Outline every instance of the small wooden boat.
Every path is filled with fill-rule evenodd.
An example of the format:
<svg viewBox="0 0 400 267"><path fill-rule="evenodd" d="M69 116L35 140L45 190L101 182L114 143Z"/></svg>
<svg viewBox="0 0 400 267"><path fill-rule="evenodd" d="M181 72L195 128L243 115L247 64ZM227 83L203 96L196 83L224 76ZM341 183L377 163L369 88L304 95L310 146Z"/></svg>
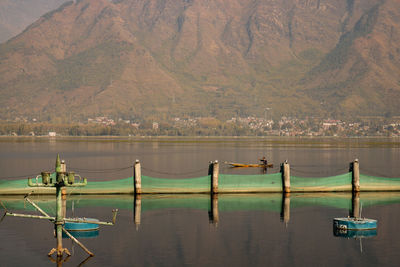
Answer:
<svg viewBox="0 0 400 267"><path fill-rule="evenodd" d="M357 230L355 231L363 230L367 230L376 229L377 227L377 220L364 218L354 217L348 217L346 218L334 218L333 221L334 227L338 229L345 230Z"/></svg>
<svg viewBox="0 0 400 267"><path fill-rule="evenodd" d="M247 164L237 163L229 162L225 162L225 163L230 165L232 167L240 167L244 168L249 167L254 167L269 168L273 168L273 164L266 164L268 165L262 164Z"/></svg>
<svg viewBox="0 0 400 267"><path fill-rule="evenodd" d="M85 218L81 220L83 220L86 222L65 222L64 227L67 231L94 231L99 229L99 224L96 223L100 221L99 220L91 218Z"/></svg>

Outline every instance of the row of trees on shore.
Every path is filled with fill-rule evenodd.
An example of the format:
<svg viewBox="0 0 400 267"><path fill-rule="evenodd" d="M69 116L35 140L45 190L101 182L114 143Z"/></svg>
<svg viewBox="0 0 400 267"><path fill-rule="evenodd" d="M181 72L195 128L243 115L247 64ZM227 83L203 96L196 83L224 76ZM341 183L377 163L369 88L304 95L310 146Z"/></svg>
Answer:
<svg viewBox="0 0 400 267"><path fill-rule="evenodd" d="M263 135L263 131L256 131L249 128L237 125L227 124L221 124L214 127L204 127L176 128L169 124L160 123L158 128L154 129L149 127L133 127L128 124L119 123L114 125L88 124L59 124L37 123L0 123L0 135L13 136L45 136L49 135L49 132L54 132L58 135L67 136L232 136Z"/></svg>
<svg viewBox="0 0 400 267"><path fill-rule="evenodd" d="M44 122L0 122L0 135L5 136L48 136L50 132L60 136L237 136L300 135L337 136L399 136L400 132L400 124L396 124L397 126L384 125L380 123L368 123L368 127L360 122L357 127L345 127L334 125L325 128L321 123L312 122L297 124L295 122L277 123L273 124L272 127L262 127L256 128L249 125L237 123L222 122L215 120L208 120L198 124L192 125L178 126L167 122L157 123L157 127L154 127L153 123L147 122L135 125L121 122L110 125L106 125L98 123L82 123L56 124Z"/></svg>

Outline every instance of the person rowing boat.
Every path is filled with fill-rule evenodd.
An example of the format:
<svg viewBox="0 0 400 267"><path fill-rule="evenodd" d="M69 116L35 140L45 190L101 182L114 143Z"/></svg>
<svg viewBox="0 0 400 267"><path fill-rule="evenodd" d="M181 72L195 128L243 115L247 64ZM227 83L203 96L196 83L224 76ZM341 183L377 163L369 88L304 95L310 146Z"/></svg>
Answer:
<svg viewBox="0 0 400 267"><path fill-rule="evenodd" d="M260 164L262 164L266 166L268 166L268 162L265 156L261 159L258 160L262 163Z"/></svg>

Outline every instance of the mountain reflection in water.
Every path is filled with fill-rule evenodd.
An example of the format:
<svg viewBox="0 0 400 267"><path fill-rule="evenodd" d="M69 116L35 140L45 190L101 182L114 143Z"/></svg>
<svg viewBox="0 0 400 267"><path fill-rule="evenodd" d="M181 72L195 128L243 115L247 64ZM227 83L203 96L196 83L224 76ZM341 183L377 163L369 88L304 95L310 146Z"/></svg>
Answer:
<svg viewBox="0 0 400 267"><path fill-rule="evenodd" d="M74 215L109 220L111 209L119 208L117 225L106 229L101 226L97 237L81 240L96 255L83 263L87 256L80 248L72 249L73 245L68 239L63 241L73 255L62 266L76 266L82 263L86 266L264 266L399 266L400 234L398 230L400 195L396 193L371 193L363 192L358 196L363 216L379 220L378 234L370 238L363 238L361 254L358 240L336 237L332 232L332 219L357 213L357 204L351 193L275 194L221 194L213 198L209 195L144 195L136 199L131 195L67 196L67 213L71 214L74 206ZM191 177L206 175L209 160L240 162L253 162L264 155L278 167L287 158L293 168L293 175L308 177L320 177L331 176L348 170L348 163L358 157L361 171L370 175L390 177L400 177L400 170L397 166L400 159L398 140L376 140L366 144L362 139L350 140L340 143L338 139L329 139L325 147L324 140L308 139L294 139L272 142L267 139L192 142L188 140L174 142L149 140L141 141L114 141L78 140L29 141L23 142L0 142L0 167L3 177L17 177L53 168L54 157L58 153L68 162L71 169L78 168L91 170L108 169L131 165L139 158L144 168L144 175L166 178L191 178L186 175L179 176L175 173L192 173ZM48 222L40 220L28 223L23 218L6 218L0 224L0 255L3 266L56 266L47 257L48 249L54 246L53 227ZM37 214L29 204L24 204L23 197L0 196L0 200L12 211ZM133 175L130 169L115 173L80 173L90 181L102 181L125 178ZM55 213L55 197L31 196L32 200L51 215ZM221 173L234 174L260 174L258 169L228 169L221 169ZM277 167L269 173L278 172Z"/></svg>

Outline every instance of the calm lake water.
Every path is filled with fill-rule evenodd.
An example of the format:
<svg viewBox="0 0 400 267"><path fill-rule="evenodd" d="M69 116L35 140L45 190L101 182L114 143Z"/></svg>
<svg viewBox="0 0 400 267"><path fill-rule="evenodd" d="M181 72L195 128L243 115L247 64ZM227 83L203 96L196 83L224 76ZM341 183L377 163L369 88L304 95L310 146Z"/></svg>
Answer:
<svg viewBox="0 0 400 267"><path fill-rule="evenodd" d="M214 202L208 195L144 196L136 202L133 196L69 196L67 204L68 216L96 218L110 222L113 208L119 208L116 226L101 226L98 237L80 239L96 256L87 259L86 253L68 239L63 239L64 244L73 254L62 266L189 266L399 266L400 236L398 225L400 218L400 193L361 193L362 216L378 220L378 230L369 237L359 238L334 236L332 218L349 215L352 201L351 194L343 193L326 194L294 194L285 199L281 194L253 194L221 195ZM361 173L375 176L400 177L400 139L304 139L300 138L240 139L207 138L197 139L105 139L97 138L67 139L28 138L24 139L0 138L0 180L31 178L45 170L53 170L57 153L66 161L68 170L74 170L91 181L113 180L132 176L132 165L137 158L141 161L143 175L164 178L187 178L207 175L209 161L213 160L246 163L256 163L263 155L275 166L268 173L278 172L280 163L287 159L290 164L292 175L307 177L325 177L347 172L351 161L359 159ZM0 224L0 266L58 266L47 257L47 253L56 245L51 224L43 220L6 217ZM13 212L36 214L29 204L22 201L23 196L0 196L0 200ZM257 168L233 169L221 163L220 173L259 174L263 171ZM30 198L50 212L55 211L54 198L33 196ZM0 208L0 215L4 215L4 210Z"/></svg>

